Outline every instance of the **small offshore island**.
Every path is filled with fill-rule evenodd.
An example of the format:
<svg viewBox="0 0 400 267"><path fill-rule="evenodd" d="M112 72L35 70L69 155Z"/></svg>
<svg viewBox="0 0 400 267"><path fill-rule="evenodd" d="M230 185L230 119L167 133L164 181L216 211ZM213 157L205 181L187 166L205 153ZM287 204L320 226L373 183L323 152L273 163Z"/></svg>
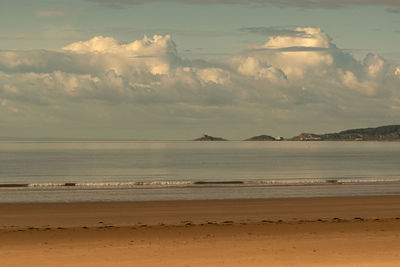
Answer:
<svg viewBox="0 0 400 267"><path fill-rule="evenodd" d="M280 137L275 137L268 135L263 135L255 136L242 141L284 141L282 140L291 141L400 141L400 125L389 125L387 126L383 126L372 128L362 128L345 130L337 133L318 134L308 133L301 133L300 135L287 139ZM201 137L193 140L194 141L227 141L229 140L219 137L215 137L205 134Z"/></svg>
<svg viewBox="0 0 400 267"><path fill-rule="evenodd" d="M194 141L229 141L226 139L218 137L214 137L207 134L205 134L201 137L193 140Z"/></svg>
<svg viewBox="0 0 400 267"><path fill-rule="evenodd" d="M243 140L246 141L282 141L285 139L282 137L275 137L277 138L267 135L258 135L260 136L256 136Z"/></svg>

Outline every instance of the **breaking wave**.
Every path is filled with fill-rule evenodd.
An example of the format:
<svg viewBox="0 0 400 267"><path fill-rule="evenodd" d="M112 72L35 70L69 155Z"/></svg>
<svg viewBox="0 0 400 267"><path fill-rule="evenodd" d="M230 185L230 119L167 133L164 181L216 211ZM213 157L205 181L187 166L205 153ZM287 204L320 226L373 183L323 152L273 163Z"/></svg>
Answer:
<svg viewBox="0 0 400 267"><path fill-rule="evenodd" d="M252 180L215 181L211 180L189 181L152 181L114 182L74 182L52 183L6 183L0 184L0 188L146 188L169 187L207 187L240 186L302 186L325 185L341 185L358 184L391 183L400 183L400 178L384 178L380 179L362 178L311 178L309 179L274 179Z"/></svg>

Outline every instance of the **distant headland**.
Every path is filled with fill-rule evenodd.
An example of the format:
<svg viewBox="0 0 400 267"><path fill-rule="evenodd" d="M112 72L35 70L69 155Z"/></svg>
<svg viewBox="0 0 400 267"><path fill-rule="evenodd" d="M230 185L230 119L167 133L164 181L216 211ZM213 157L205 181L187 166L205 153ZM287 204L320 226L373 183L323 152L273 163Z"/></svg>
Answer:
<svg viewBox="0 0 400 267"><path fill-rule="evenodd" d="M282 140L291 141L400 141L400 125L390 125L386 126L382 126L373 128L362 128L345 130L337 133L316 134L312 133L301 133L300 135L287 139L280 137L275 137L265 134L252 137L244 140L245 141L284 141ZM195 141L227 141L229 140L219 137L215 137L205 134L203 136L194 140Z"/></svg>
<svg viewBox="0 0 400 267"><path fill-rule="evenodd" d="M291 141L396 141L400 140L400 125L391 125L387 126L383 126L372 128L363 128L346 130L336 133L319 134L307 133L303 133L288 140Z"/></svg>

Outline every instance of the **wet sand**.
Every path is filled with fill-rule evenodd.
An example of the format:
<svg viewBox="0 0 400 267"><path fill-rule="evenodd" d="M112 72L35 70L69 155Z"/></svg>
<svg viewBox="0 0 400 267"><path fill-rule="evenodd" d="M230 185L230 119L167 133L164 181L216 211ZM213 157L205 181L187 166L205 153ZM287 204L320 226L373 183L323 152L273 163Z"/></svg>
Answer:
<svg viewBox="0 0 400 267"><path fill-rule="evenodd" d="M0 266L396 266L400 265L400 196L384 196L378 197L316 198L288 199L222 200L192 201L142 202L63 203L0 204Z"/></svg>

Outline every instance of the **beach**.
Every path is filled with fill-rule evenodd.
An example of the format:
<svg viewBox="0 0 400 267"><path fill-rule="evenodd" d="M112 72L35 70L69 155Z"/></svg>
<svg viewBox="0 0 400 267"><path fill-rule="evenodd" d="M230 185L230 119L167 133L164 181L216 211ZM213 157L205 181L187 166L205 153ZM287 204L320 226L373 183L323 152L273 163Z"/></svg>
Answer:
<svg viewBox="0 0 400 267"><path fill-rule="evenodd" d="M271 199L211 200L175 201L118 202L54 203L22 203L0 204L0 266L220 266L397 266L400 260L400 196L376 196L372 197L287 198Z"/></svg>

